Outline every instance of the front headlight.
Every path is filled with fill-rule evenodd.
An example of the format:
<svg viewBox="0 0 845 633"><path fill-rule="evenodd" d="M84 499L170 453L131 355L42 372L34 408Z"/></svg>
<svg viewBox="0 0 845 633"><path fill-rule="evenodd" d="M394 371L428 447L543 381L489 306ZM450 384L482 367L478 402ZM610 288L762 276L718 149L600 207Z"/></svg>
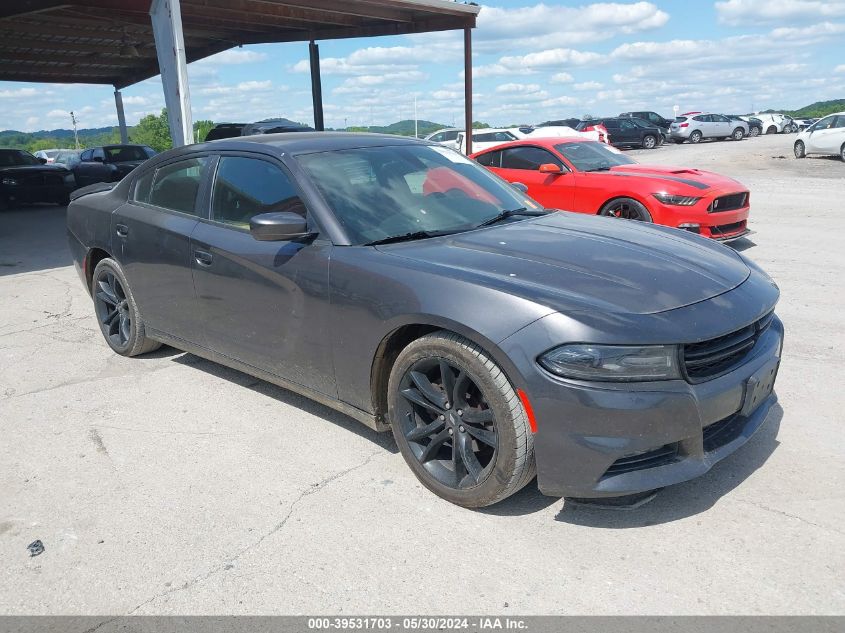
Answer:
<svg viewBox="0 0 845 633"><path fill-rule="evenodd" d="M9 177L5 177L0 180L0 181L3 185L12 186L18 185L18 181L16 179Z"/></svg>
<svg viewBox="0 0 845 633"><path fill-rule="evenodd" d="M605 381L644 381L677 379L681 377L678 362L678 350L676 346L663 345L645 346L629 346L574 344L568 344L553 349L538 357L539 364L552 373L562 377L582 380Z"/></svg>
<svg viewBox="0 0 845 633"><path fill-rule="evenodd" d="M699 197L676 195L661 192L652 194L654 197L664 204L680 206L691 206L698 202L701 198Z"/></svg>

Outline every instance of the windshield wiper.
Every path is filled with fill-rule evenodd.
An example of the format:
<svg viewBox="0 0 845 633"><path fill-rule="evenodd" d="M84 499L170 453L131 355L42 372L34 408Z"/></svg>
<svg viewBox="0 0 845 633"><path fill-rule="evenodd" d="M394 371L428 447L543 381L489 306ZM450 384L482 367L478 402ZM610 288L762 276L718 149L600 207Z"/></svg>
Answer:
<svg viewBox="0 0 845 633"><path fill-rule="evenodd" d="M459 231L424 231L422 230L398 235L390 236L365 243L364 246L370 246L402 242L436 237L453 234Z"/></svg>
<svg viewBox="0 0 845 633"><path fill-rule="evenodd" d="M609 165L602 165L597 167L589 169L582 171L588 172L607 171L611 170L611 166Z"/></svg>
<svg viewBox="0 0 845 633"><path fill-rule="evenodd" d="M540 216L545 215L549 212L546 210L529 210L525 207L521 207L513 210L506 210L495 216L477 225L478 228L493 225L512 217L517 216Z"/></svg>

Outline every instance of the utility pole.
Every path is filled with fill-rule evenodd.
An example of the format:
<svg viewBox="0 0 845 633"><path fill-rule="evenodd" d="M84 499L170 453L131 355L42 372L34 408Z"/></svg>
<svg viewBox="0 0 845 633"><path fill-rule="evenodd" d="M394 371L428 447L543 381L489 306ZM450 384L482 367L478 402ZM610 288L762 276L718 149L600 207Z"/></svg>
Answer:
<svg viewBox="0 0 845 633"><path fill-rule="evenodd" d="M73 111L71 111L70 114L72 121L74 135L75 145L75 149L79 149L79 145L77 129L77 122Z"/></svg>

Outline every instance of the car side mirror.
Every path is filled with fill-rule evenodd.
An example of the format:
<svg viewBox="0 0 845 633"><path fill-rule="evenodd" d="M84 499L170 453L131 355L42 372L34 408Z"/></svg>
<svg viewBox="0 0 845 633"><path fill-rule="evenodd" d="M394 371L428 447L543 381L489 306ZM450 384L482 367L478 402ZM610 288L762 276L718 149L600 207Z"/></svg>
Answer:
<svg viewBox="0 0 845 633"><path fill-rule="evenodd" d="M545 164L541 164L538 169L541 173L552 174L562 174L563 172L560 166L556 164L550 163Z"/></svg>
<svg viewBox="0 0 845 633"><path fill-rule="evenodd" d="M518 182L514 182L510 184L513 188L525 194L529 193L528 192L528 187L524 183Z"/></svg>
<svg viewBox="0 0 845 633"><path fill-rule="evenodd" d="M297 213L289 212L271 212L253 216L250 221L250 233L255 240L262 241L287 241L312 235L314 234L308 231L305 218Z"/></svg>
<svg viewBox="0 0 845 633"><path fill-rule="evenodd" d="M41 164L45 164L48 162L46 158L40 157L39 156L38 160Z"/></svg>

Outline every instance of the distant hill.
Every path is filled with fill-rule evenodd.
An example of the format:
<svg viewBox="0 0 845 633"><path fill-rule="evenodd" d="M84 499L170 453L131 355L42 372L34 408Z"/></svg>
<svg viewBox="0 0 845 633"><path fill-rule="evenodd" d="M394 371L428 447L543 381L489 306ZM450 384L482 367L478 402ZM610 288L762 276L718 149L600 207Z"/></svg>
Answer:
<svg viewBox="0 0 845 633"><path fill-rule="evenodd" d="M764 113L781 113L786 114L794 118L819 118L835 112L845 111L845 99L832 100L817 102L801 108L797 110L778 110L770 109L762 111Z"/></svg>
<svg viewBox="0 0 845 633"><path fill-rule="evenodd" d="M43 130L36 132L22 132L14 130L6 130L0 131L0 147L24 149L35 151L40 149L59 148L74 148L74 137L73 130L67 129L56 129L54 130ZM105 144L117 141L119 134L117 128L104 127L102 128L87 128L78 130L79 143L81 147Z"/></svg>

